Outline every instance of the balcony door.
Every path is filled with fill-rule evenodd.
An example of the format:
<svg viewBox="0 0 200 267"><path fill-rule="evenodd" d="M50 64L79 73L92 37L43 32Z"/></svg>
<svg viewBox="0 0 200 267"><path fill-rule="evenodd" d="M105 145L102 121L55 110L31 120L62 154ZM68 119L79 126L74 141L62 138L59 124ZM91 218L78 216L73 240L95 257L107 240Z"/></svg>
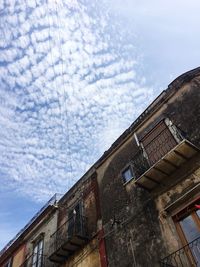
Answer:
<svg viewBox="0 0 200 267"><path fill-rule="evenodd" d="M165 120L162 120L150 131L144 136L141 140L142 143L149 160L149 163L152 165L164 156L168 152L178 144L165 122Z"/></svg>
<svg viewBox="0 0 200 267"><path fill-rule="evenodd" d="M81 230L81 214L82 212L81 205L79 202L73 209L69 210L68 215L69 220L68 223L68 236L71 237L74 235L80 234Z"/></svg>
<svg viewBox="0 0 200 267"><path fill-rule="evenodd" d="M193 207L192 208L188 208L186 211L179 215L178 222L177 226L180 237L185 247L185 252L187 255L190 262L191 266L200 267L200 210L196 210L193 205Z"/></svg>

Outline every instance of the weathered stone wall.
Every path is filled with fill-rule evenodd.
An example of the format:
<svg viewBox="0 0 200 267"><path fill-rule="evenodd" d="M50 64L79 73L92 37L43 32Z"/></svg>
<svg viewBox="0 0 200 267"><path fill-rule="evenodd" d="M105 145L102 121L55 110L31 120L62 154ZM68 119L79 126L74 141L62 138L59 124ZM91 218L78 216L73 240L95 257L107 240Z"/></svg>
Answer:
<svg viewBox="0 0 200 267"><path fill-rule="evenodd" d="M133 266L135 260L135 266L156 266L158 256L166 254L162 239L161 231L159 225L158 213L154 202L150 197L148 192L134 185L128 190L127 189L123 182L121 174L122 169L131 161L133 155L137 152L138 148L133 138L131 139L118 151L109 159L110 163L105 162L106 168L100 168L98 171L98 175L103 175L100 179L100 200L102 212L102 221L105 231L106 248L109 266L117 266L122 267L129 266ZM151 262L152 265L147 265Z"/></svg>
<svg viewBox="0 0 200 267"><path fill-rule="evenodd" d="M191 161L187 168L195 170L187 176L183 175L179 170L179 177L173 177L173 179L164 190L158 190L155 195L149 193L143 189L138 187L133 180L125 185L123 182L121 172L131 161L133 156L137 153L138 148L132 135L126 142L117 149L97 168L98 180L100 191L100 198L102 218L102 222L105 232L106 248L109 266L117 266L121 267L130 266L144 267L149 266L160 266L158 262L159 260L181 246L173 221L170 215L165 219L162 218L162 212L165 206L181 196L188 190L200 182L197 167L200 162L197 158L194 165ZM179 90L175 88L172 90L173 94L167 99L159 109L155 110L147 120L143 122L136 130L138 136L142 136L155 122L163 118L168 118L179 128L183 135L196 145L200 147L200 77L196 77L191 81L183 85Z"/></svg>
<svg viewBox="0 0 200 267"><path fill-rule="evenodd" d="M175 125L179 128L180 128L183 133L183 135L199 147L200 147L200 77L196 77L196 78L192 80L189 84L185 85L184 88L181 89L179 97L174 101L170 103L169 104L164 112L165 116L170 118Z"/></svg>
<svg viewBox="0 0 200 267"><path fill-rule="evenodd" d="M174 93L168 100L163 102L162 106L157 110L145 121L141 125L141 126L136 129L137 134L140 135L148 131L151 126L156 121L162 118L168 118L182 131L183 135L194 143L198 146L200 146L199 124L200 122L200 76L197 76L192 80L184 85L179 89L174 88Z"/></svg>

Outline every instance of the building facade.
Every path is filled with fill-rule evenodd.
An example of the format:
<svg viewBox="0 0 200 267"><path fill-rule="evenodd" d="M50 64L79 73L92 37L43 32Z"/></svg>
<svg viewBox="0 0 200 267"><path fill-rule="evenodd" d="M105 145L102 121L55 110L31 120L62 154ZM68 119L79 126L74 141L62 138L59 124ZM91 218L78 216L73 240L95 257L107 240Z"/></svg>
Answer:
<svg viewBox="0 0 200 267"><path fill-rule="evenodd" d="M0 254L0 267L6 267L70 267L74 266L81 267L155 267L159 266L168 267L185 267L200 266L200 67L182 75L172 82L113 144L77 183L59 200L46 206L42 211Z"/></svg>
<svg viewBox="0 0 200 267"><path fill-rule="evenodd" d="M45 205L17 235L7 245L0 253L0 266L6 267L29 266L42 266L42 264L45 266L53 267L51 263L46 256L48 254L49 248L50 243L49 242L51 235L56 231L57 227L58 208L57 207L58 199L58 195L55 194Z"/></svg>
<svg viewBox="0 0 200 267"><path fill-rule="evenodd" d="M96 167L99 186L101 208L102 212L102 223L104 227L108 266L200 266L200 212L196 205L200 203L200 98L200 69L196 69L177 78L144 112L118 140L111 147L100 160Z"/></svg>

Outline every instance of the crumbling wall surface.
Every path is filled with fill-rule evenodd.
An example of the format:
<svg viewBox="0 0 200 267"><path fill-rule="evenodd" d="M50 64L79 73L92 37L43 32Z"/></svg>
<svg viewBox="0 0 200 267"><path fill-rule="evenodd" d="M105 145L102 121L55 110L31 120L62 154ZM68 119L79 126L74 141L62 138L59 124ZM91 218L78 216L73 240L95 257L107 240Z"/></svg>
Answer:
<svg viewBox="0 0 200 267"><path fill-rule="evenodd" d="M99 178L100 194L100 199L102 215L102 222L105 232L106 250L108 261L108 266L112 267L117 266L121 267L130 266L154 266L159 266L158 260L166 253L162 238L157 211L154 202L147 191L138 187L134 184L124 185L122 179L121 172L131 160L134 154L137 152L138 148L133 138L131 138L108 160L98 171Z"/></svg>
<svg viewBox="0 0 200 267"><path fill-rule="evenodd" d="M196 78L191 81L191 82L187 84L182 88L181 88L179 97L176 98L173 102L169 102L165 111L164 112L165 116L170 118L175 125L184 133L182 134L191 141L197 146L200 147L200 91L200 77L196 77Z"/></svg>
<svg viewBox="0 0 200 267"><path fill-rule="evenodd" d="M69 258L61 267L75 267L73 266L80 267L99 267L101 266L100 261L100 259L98 247L98 240L95 238L88 244L83 248L78 251Z"/></svg>
<svg viewBox="0 0 200 267"><path fill-rule="evenodd" d="M156 206L159 213L160 223L162 235L165 242L167 248L167 252L166 256L181 248L183 245L178 234L173 220L173 216L177 214L182 208L185 208L191 203L200 197L200 167L197 169L183 180L168 190L159 195L155 200ZM200 156L199 159L199 167L200 165Z"/></svg>
<svg viewBox="0 0 200 267"><path fill-rule="evenodd" d="M190 194L184 198L184 202L179 203L177 200L181 198L200 183L200 156L196 156L182 167L177 174L177 177L173 175L173 182L169 177L168 189L158 195L155 201L159 215L162 234L168 249L168 254L172 253L183 246L178 235L172 216L183 206L187 206L187 204L200 195L199 192ZM164 116L169 118L178 128L183 135L183 137L190 141L200 149L200 80L199 76L183 86L177 93L177 97L169 100L163 112ZM165 211L166 207L177 201L177 205L167 213Z"/></svg>
<svg viewBox="0 0 200 267"><path fill-rule="evenodd" d="M63 224L69 220L69 211L74 209L75 206L79 203L81 206L81 214L85 220L86 222L87 231L90 237L97 233L97 229L98 210L97 203L97 188L95 185L95 181L96 177L95 176L93 177L89 177L80 184L74 188L70 195L66 195L66 197L61 201L59 205L58 224L58 228L63 225Z"/></svg>
<svg viewBox="0 0 200 267"><path fill-rule="evenodd" d="M134 180L124 185L122 178L122 171L131 161L134 155L139 151L132 135L111 154L97 169L100 192L100 198L102 217L102 223L105 233L106 249L109 266L135 266L139 267L154 266L159 266L158 261L180 246L179 238L176 232L175 225L170 215L164 220L162 213L164 207L183 195L188 190L199 182L198 176L195 171L188 176L184 174L180 174L176 181L176 177L172 184L167 187L164 191L157 192L157 196L149 193L135 184ZM172 122L180 131L183 136L200 148L200 76L197 76L186 83L183 83L181 88L173 88L171 96L145 121L135 130L139 137L143 136L158 121L165 118L169 118Z"/></svg>
<svg viewBox="0 0 200 267"><path fill-rule="evenodd" d="M181 88L173 88L174 93L169 99L164 101L160 108L149 116L148 120L144 121L136 130L138 136L141 136L148 132L154 125L155 123L164 118L169 118L172 122L180 131L183 135L183 137L188 139L192 142L197 146L200 147L200 134L199 136L200 129L200 75L188 82L184 84Z"/></svg>

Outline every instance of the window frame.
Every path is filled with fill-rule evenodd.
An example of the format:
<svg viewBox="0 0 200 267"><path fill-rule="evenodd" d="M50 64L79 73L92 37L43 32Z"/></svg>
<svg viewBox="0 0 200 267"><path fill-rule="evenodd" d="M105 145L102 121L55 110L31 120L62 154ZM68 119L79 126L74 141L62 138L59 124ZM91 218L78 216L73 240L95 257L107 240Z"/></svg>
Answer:
<svg viewBox="0 0 200 267"><path fill-rule="evenodd" d="M125 168L123 168L122 172L121 170L121 175L123 183L124 184L126 184L132 180L136 179L136 175L133 174L135 174L133 168L134 167L130 164L128 164L128 166L127 164ZM129 180L125 180L124 174L127 170L130 170L132 175L132 176Z"/></svg>
<svg viewBox="0 0 200 267"><path fill-rule="evenodd" d="M186 236L180 222L183 219L190 215L192 216L194 222L199 230L200 232L200 219L196 213L196 211L199 209L195 208L195 204L199 204L200 198L199 198L194 201L193 201L188 205L186 206L174 215L172 217L173 220L176 228L177 233L183 246L186 246L188 243ZM195 260L191 250L190 249L185 251L189 262L191 264L195 264Z"/></svg>
<svg viewBox="0 0 200 267"><path fill-rule="evenodd" d="M2 266L6 267L12 267L13 263L13 257L10 257L6 263L6 264Z"/></svg>
<svg viewBox="0 0 200 267"><path fill-rule="evenodd" d="M67 210L67 221L68 223L67 230L69 237L71 234L76 232L76 226L78 219L80 222L82 228L83 226L83 210L84 212L83 204L82 200L80 200L76 202ZM79 211L77 214L77 206ZM71 217L70 215L71 212Z"/></svg>
<svg viewBox="0 0 200 267"><path fill-rule="evenodd" d="M32 256L31 267L41 267L43 266L44 246L44 236L43 234L39 236L40 237L36 239L33 243L33 252ZM42 241L42 247L40 250L40 244ZM36 254L36 262L34 262L34 258ZM37 247L37 251L35 254L35 250ZM40 252L41 250L41 254Z"/></svg>

